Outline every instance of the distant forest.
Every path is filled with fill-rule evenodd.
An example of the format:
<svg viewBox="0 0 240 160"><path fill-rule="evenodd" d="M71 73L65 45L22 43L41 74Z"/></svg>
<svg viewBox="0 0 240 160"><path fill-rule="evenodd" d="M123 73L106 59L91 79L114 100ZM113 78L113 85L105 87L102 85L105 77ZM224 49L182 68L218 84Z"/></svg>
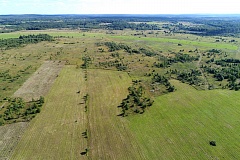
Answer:
<svg viewBox="0 0 240 160"><path fill-rule="evenodd" d="M57 29L100 29L121 30L125 29L138 30L165 30L169 33L188 33L206 36L240 36L240 15L0 15L0 33L4 33L17 31L22 30L34 30ZM146 23L148 22L155 22L167 22L163 26L152 23ZM185 22L188 22L193 25L186 25Z"/></svg>

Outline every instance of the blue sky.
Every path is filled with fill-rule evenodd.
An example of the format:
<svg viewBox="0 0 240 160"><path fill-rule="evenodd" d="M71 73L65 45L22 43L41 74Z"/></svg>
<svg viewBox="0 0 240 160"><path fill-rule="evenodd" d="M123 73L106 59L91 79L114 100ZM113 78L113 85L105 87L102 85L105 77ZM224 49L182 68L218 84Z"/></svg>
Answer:
<svg viewBox="0 0 240 160"><path fill-rule="evenodd" d="M236 0L227 0L229 1L221 0L0 0L0 14L64 14L240 14L240 3Z"/></svg>

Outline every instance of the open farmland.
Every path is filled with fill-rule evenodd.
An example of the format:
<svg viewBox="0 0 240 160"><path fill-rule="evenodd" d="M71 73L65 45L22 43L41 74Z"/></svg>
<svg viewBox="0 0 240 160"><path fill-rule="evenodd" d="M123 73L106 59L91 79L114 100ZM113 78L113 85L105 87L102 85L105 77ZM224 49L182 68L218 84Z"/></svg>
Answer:
<svg viewBox="0 0 240 160"><path fill-rule="evenodd" d="M13 32L0 34L0 126L0 155L0 159L26 160L39 159L120 159L144 159L148 160L159 159L240 159L239 153L240 113L240 90L240 36L228 34L229 30L225 30L226 34L215 34L223 31L220 26L213 30L205 28L206 32L187 32L185 27L210 27L204 24L195 25L194 21L182 23L158 22L131 23L120 20L110 19L113 23L97 23L101 21L108 21L109 19L86 19L86 21L70 19L65 26L66 20L61 21L41 22L34 23L34 27L26 21L19 25L26 30L13 30ZM211 145L209 141L215 141L216 146ZM56 26L53 28L46 28L49 26ZM60 29L58 25L65 27Z"/></svg>

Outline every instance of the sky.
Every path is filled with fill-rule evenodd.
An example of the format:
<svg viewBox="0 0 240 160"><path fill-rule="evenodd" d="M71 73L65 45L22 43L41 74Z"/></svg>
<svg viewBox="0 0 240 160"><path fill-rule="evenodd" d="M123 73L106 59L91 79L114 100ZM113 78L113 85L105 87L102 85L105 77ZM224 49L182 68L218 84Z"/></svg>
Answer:
<svg viewBox="0 0 240 160"><path fill-rule="evenodd" d="M0 0L0 15L13 14L240 14L240 0L176 0Z"/></svg>

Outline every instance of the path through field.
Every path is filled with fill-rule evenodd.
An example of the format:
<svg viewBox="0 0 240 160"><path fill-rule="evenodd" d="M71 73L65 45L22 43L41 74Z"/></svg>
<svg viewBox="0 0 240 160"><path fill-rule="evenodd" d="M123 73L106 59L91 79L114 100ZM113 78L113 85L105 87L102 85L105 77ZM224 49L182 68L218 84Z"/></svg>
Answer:
<svg viewBox="0 0 240 160"><path fill-rule="evenodd" d="M202 57L202 53L198 52L199 58L199 59L197 63L197 67L198 67L201 73L202 77L204 81L204 86L205 90L208 90L209 88L209 84L207 79L205 75L204 76L204 72L200 65L201 65Z"/></svg>

